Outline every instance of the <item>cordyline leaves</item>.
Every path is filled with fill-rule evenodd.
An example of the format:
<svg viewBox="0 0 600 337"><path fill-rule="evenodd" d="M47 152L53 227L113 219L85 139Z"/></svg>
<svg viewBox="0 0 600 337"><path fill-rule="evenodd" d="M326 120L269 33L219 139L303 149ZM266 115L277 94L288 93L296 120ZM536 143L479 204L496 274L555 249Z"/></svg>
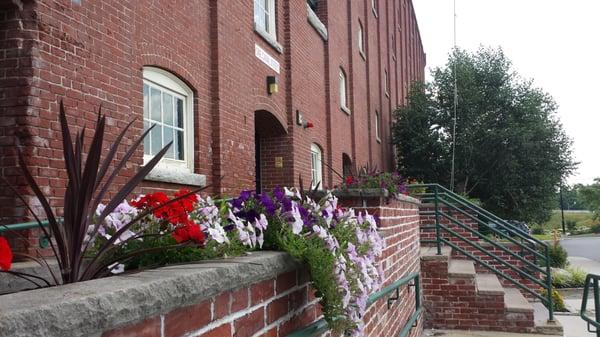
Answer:
<svg viewBox="0 0 600 337"><path fill-rule="evenodd" d="M117 261L110 257L112 252L127 242L115 243L118 238L135 224L158 208L165 206L196 193L207 187L200 188L141 213L129 223L125 225L99 248L97 254L90 259L86 258L90 240L86 240L86 236L93 238L98 235L98 229L108 215L122 202L159 162L171 145L167 144L162 150L125 183L107 203L105 208L99 216L95 217L95 211L113 184L115 179L147 135L153 126L144 132L140 138L136 140L121 159L117 161L112 172L108 173L123 138L133 122L129 123L119 134L103 159L103 142L106 120L99 109L95 130L87 154L87 159L83 161L84 129L76 134L74 145L70 132L63 103L60 103L60 120L63 143L63 152L68 181L64 199L64 216L61 221L54 213L47 199L42 192L25 163L23 155L19 150L19 165L28 184L38 199L48 219L50 231L55 239L55 243L50 240L51 247L56 257L61 273L61 280L63 284L87 280L108 274L110 265L146 253L147 249L133 252ZM48 232L42 225L38 217L34 215L45 235L49 236ZM174 249L184 245L165 246L164 249Z"/></svg>

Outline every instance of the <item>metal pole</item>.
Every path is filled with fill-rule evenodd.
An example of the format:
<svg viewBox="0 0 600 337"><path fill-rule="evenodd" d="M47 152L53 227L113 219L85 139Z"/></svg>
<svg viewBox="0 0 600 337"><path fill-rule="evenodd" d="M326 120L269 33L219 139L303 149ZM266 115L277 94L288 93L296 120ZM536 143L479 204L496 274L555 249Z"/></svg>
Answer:
<svg viewBox="0 0 600 337"><path fill-rule="evenodd" d="M551 270L549 258L549 249L548 245L545 245L545 251L546 273L547 274L546 281L546 287L548 298L547 297L548 303L549 318L548 321L550 322L554 322L554 306L552 294L553 291L551 274Z"/></svg>
<svg viewBox="0 0 600 337"><path fill-rule="evenodd" d="M437 255L441 255L441 246L440 231L439 206L438 197L439 199L438 192L438 186L437 183L434 187L434 195L435 215L435 219L436 229L435 227L436 235Z"/></svg>
<svg viewBox="0 0 600 337"><path fill-rule="evenodd" d="M564 235L566 235L565 223L564 214L564 205L563 200L562 185L561 185L559 190L560 196L561 218L562 216L562 230Z"/></svg>
<svg viewBox="0 0 600 337"><path fill-rule="evenodd" d="M599 285L599 281L596 277L594 280L594 289L595 309L595 314L596 322L600 323L600 300ZM597 337L600 337L600 328L596 327L596 333Z"/></svg>

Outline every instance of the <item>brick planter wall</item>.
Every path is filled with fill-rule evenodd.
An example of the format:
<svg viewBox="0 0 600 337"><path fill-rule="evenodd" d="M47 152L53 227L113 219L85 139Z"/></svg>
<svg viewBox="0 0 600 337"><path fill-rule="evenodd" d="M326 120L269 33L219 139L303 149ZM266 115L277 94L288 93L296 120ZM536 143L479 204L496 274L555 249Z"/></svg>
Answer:
<svg viewBox="0 0 600 337"><path fill-rule="evenodd" d="M419 201L410 197L401 196L388 198L386 193L379 190L367 191L367 193L363 190L337 194L342 205L346 207L352 207L358 212L367 211L379 220L381 233L385 241L386 247L380 263L385 274L383 287L410 273L420 271L419 254L420 247L419 238ZM415 305L414 289L405 286L400 288L400 298L388 311L386 299L380 300L369 309L366 315L366 331L369 336L396 336L414 311ZM422 329L422 319L418 319L417 327L412 330L410 336L419 336Z"/></svg>
<svg viewBox="0 0 600 337"><path fill-rule="evenodd" d="M309 283L309 276L305 268L293 261L287 254L279 252L255 252L246 257L227 260L169 267L134 274L0 296L0 336L89 336L100 337L150 336L163 337L196 336L212 337L249 336L282 337L321 318L321 309ZM370 198L365 206L379 218L386 247L381 262L386 285L411 272L419 272L418 201L411 198L398 199ZM397 336L415 309L415 289L404 285L400 290L400 298L388 310L386 298L381 299L370 307L365 317L365 336L380 337ZM421 317L410 333L410 337L420 337L423 325ZM359 202L351 197L341 197L341 203L348 206ZM361 206L356 212L365 210Z"/></svg>

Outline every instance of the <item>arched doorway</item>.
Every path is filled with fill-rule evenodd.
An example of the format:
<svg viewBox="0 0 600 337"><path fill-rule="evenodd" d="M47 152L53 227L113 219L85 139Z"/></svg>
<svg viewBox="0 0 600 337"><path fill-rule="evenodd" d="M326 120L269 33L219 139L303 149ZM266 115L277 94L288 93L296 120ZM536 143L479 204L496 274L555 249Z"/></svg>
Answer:
<svg viewBox="0 0 600 337"><path fill-rule="evenodd" d="M255 112L255 141L256 181L256 190L258 194L264 190L270 190L277 186L284 186L287 182L291 173L291 163L290 159L291 151L288 147L288 141L286 128L282 124L272 113L264 110L259 110Z"/></svg>

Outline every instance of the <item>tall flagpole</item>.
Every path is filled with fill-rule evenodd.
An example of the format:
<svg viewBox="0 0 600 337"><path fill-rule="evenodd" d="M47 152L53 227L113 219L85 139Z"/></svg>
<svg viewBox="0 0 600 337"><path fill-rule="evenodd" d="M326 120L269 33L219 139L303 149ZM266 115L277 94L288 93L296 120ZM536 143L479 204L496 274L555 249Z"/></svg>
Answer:
<svg viewBox="0 0 600 337"><path fill-rule="evenodd" d="M455 158L456 136L457 112L457 101L458 97L457 90L457 65L456 52L457 48L456 35L456 17L457 19L456 10L456 0L453 1L454 9L454 15L453 19L454 29L454 47L453 51L454 55L453 69L454 77L454 108L452 142L452 149L451 170L450 189L454 192L455 178Z"/></svg>

